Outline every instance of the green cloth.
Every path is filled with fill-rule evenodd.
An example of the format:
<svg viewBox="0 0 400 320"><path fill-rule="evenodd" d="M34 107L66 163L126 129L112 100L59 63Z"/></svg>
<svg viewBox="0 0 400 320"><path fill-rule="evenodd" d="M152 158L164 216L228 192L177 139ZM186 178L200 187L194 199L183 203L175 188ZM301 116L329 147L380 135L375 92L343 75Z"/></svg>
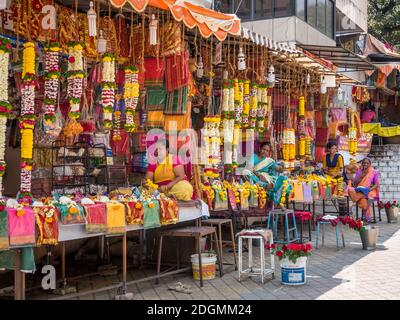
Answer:
<svg viewBox="0 0 400 320"><path fill-rule="evenodd" d="M76 206L78 210L78 212L74 214L70 214L69 211L69 206L62 204L57 204L56 206L60 213L61 219L62 224L74 224L85 223L85 217L84 208L81 206Z"/></svg>
<svg viewBox="0 0 400 320"><path fill-rule="evenodd" d="M165 88L163 87L152 87L150 88L146 88L147 93L146 94L146 109L149 111L162 111L164 110L164 106L166 102L166 95Z"/></svg>
<svg viewBox="0 0 400 320"><path fill-rule="evenodd" d="M182 115L186 114L187 110L188 98L188 87L186 86L171 92L167 93L166 101L165 106L164 113L170 115Z"/></svg>
<svg viewBox="0 0 400 320"><path fill-rule="evenodd" d="M3 250L8 250L9 245L8 234L8 212L6 211L0 211L0 251Z"/></svg>
<svg viewBox="0 0 400 320"><path fill-rule="evenodd" d="M146 229L156 228L161 226L160 219L160 206L158 201L156 200L151 201L153 202L149 202L154 204L154 207L152 208L149 207L149 203L145 202L143 203L144 213L143 227Z"/></svg>
<svg viewBox="0 0 400 320"><path fill-rule="evenodd" d="M22 272L29 273L34 273L36 270L33 247L26 247L21 249L21 266L20 268ZM0 252L0 269L4 269L13 270L15 269L15 250L9 250L7 251Z"/></svg>
<svg viewBox="0 0 400 320"><path fill-rule="evenodd" d="M277 179L275 185L273 186L275 187L270 190L269 191L269 196L276 205L279 205L280 203L281 198L283 189L283 181L288 181L288 186L286 192L286 197L288 197L289 196L292 189L292 185L290 184L288 179L286 176L280 175Z"/></svg>

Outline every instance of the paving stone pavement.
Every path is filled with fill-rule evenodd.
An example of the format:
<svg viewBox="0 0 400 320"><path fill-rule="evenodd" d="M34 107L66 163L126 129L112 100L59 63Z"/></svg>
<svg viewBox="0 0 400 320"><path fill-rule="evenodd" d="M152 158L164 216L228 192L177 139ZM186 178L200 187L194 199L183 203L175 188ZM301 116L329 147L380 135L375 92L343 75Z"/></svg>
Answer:
<svg viewBox="0 0 400 320"><path fill-rule="evenodd" d="M204 287L200 288L198 282L194 281L190 273L161 278L157 286L153 280L128 286L128 291L132 292L135 300L212 300L216 299L239 300L324 300L328 299L339 300L370 299L400 299L400 268L396 267L400 264L400 223L388 224L384 215L382 221L377 224L379 231L377 249L373 251L363 251L359 233L344 227L346 247L337 251L334 228L326 225L325 246L313 250L307 264L307 284L300 286L285 286L281 284L279 261L275 260L276 266L275 279L268 280L262 285L259 277L245 278L239 283L238 278L238 272L234 270L233 266L224 266L225 275L221 278L217 275L214 280L204 281ZM120 275L109 277L94 276L78 282L78 290L82 291L112 284L118 282ZM128 276L128 281L155 274L155 267L149 267L145 270L129 269ZM111 290L80 297L79 299L90 299L103 300L114 299L117 290ZM185 294L170 290L178 281L191 286L193 294ZM233 263L233 255L229 252L229 248L225 248L223 259ZM52 299L53 295L36 295L34 299ZM312 232L312 243L315 247L315 232ZM255 252L255 260L260 256ZM253 252L259 249L253 246Z"/></svg>

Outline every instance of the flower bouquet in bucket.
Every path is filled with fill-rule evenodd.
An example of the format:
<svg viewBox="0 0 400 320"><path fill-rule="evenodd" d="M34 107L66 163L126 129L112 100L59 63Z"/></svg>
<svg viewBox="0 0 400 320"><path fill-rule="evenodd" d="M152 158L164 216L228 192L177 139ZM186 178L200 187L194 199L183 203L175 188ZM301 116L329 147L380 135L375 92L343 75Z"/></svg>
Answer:
<svg viewBox="0 0 400 320"><path fill-rule="evenodd" d="M270 245L266 245L266 250L271 250L270 252L278 257L279 257L281 269L281 280L283 284L290 285L300 285L305 284L306 280L306 267L307 257L311 255L312 246L310 243L306 244L296 244L292 243L288 245L283 245L279 247L275 244Z"/></svg>
<svg viewBox="0 0 400 320"><path fill-rule="evenodd" d="M360 219L355 220L354 218L350 217L346 217L342 219L342 223L349 226L349 228L359 232L360 234L361 239L363 247L363 250L372 250L376 248L376 246L378 234L379 229L377 227L369 225L364 225L363 221Z"/></svg>
<svg viewBox="0 0 400 320"><path fill-rule="evenodd" d="M392 202L388 201L385 203L384 204L381 200L378 204L379 209L383 209L384 207L388 221L388 223L397 222L399 211L400 203L399 203L395 200Z"/></svg>

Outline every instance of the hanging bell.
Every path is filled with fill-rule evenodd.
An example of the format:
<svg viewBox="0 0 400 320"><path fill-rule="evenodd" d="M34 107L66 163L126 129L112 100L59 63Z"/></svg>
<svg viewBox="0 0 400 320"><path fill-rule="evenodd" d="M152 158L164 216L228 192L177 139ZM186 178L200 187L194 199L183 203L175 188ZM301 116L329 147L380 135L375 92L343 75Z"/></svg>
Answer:
<svg viewBox="0 0 400 320"><path fill-rule="evenodd" d="M204 67L202 59L202 56L200 56L199 59L197 66L197 78L201 79L203 77L204 73Z"/></svg>
<svg viewBox="0 0 400 320"><path fill-rule="evenodd" d="M271 63L271 67L270 65L267 79L269 86L269 87L273 87L275 86L276 78L275 73L275 69L273 65Z"/></svg>
<svg viewBox="0 0 400 320"><path fill-rule="evenodd" d="M241 47L240 46L238 57L238 69L239 71L246 70L246 63L245 56L243 52L243 48Z"/></svg>
<svg viewBox="0 0 400 320"><path fill-rule="evenodd" d="M103 32L101 29L99 33L100 34L98 39L97 42L97 49L98 53L105 53L107 50L107 41L103 36Z"/></svg>
<svg viewBox="0 0 400 320"><path fill-rule="evenodd" d="M311 84L311 76L308 72L306 80L306 84L309 85Z"/></svg>
<svg viewBox="0 0 400 320"><path fill-rule="evenodd" d="M157 45L157 34L158 20L156 19L154 14L152 14L151 19L151 21L149 25L150 33L150 45Z"/></svg>
<svg viewBox="0 0 400 320"><path fill-rule="evenodd" d="M228 70L224 70L223 75L223 79L226 80L228 79L229 75Z"/></svg>
<svg viewBox="0 0 400 320"><path fill-rule="evenodd" d="M97 30L96 21L97 15L94 9L94 6L93 1L90 1L90 7L87 13L88 21L88 32L90 37L93 37L97 36Z"/></svg>

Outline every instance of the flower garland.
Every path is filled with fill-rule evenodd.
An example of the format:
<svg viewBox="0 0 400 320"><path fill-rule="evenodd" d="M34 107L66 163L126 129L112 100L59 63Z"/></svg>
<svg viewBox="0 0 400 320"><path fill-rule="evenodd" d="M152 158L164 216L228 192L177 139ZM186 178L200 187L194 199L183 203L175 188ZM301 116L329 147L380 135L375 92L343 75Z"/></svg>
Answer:
<svg viewBox="0 0 400 320"><path fill-rule="evenodd" d="M83 44L76 42L70 42L68 45L68 54L69 56L68 61L67 84L67 95L69 100L70 106L69 116L70 120L75 120L80 118L80 105L81 99L83 92L83 85L84 79L86 75L83 69Z"/></svg>
<svg viewBox="0 0 400 320"><path fill-rule="evenodd" d="M263 132L265 129L265 118L267 113L268 97L268 90L266 86L264 85L259 85L257 89L257 127L259 132Z"/></svg>
<svg viewBox="0 0 400 320"><path fill-rule="evenodd" d="M31 182L33 150L33 140L34 136L33 131L35 123L35 112L34 108L35 104L35 50L33 42L27 42L24 44L23 55L22 80L23 80L21 88L21 113L19 121L19 126L21 130L21 174L20 197L20 201L25 201L23 202L29 204L32 202L31 191Z"/></svg>
<svg viewBox="0 0 400 320"><path fill-rule="evenodd" d="M349 128L348 137L348 149L351 156L355 157L355 156L357 152L358 145L357 136L357 128L353 127L351 127Z"/></svg>
<svg viewBox="0 0 400 320"><path fill-rule="evenodd" d="M250 82L249 80L245 80L243 84L243 102L242 121L242 127L245 128L249 127L249 123L250 105Z"/></svg>
<svg viewBox="0 0 400 320"><path fill-rule="evenodd" d="M209 149L206 151L208 156L208 161L206 165L205 172L209 171L211 170L214 174L218 172L218 166L221 160L220 157L220 148L221 142L219 129L221 121L221 118L218 116L208 116L204 118L205 125L205 129L202 133L207 135L204 138L209 140L207 145Z"/></svg>
<svg viewBox="0 0 400 320"><path fill-rule="evenodd" d="M55 122L56 118L55 114L57 102L58 95L59 81L61 75L60 70L60 64L59 60L60 54L61 49L59 43L54 42L48 44L45 48L45 63L44 86L44 107L45 121L47 124L51 124ZM47 127L49 130L51 129Z"/></svg>
<svg viewBox="0 0 400 320"><path fill-rule="evenodd" d="M258 87L256 84L252 84L251 86L250 95L250 127L251 129L255 129L257 125L257 121L258 101Z"/></svg>
<svg viewBox="0 0 400 320"><path fill-rule="evenodd" d="M5 173L6 167L6 163L4 160L5 155L6 135L6 126L8 114L10 113L12 108L8 100L8 72L9 60L12 47L10 41L3 37L0 41L0 201L2 198L2 193L3 189L2 184L2 180Z"/></svg>
<svg viewBox="0 0 400 320"><path fill-rule="evenodd" d="M134 118L139 97L138 69L133 66L129 66L125 68L125 80L124 89L125 109L126 121L124 127L126 131L130 133L134 132L136 127L134 122Z"/></svg>
<svg viewBox="0 0 400 320"><path fill-rule="evenodd" d="M235 127L241 128L242 124L242 117L244 98L244 85L243 81L239 81L238 79L234 79L234 105L235 123Z"/></svg>
<svg viewBox="0 0 400 320"><path fill-rule="evenodd" d="M233 151L232 147L234 131L234 110L235 106L234 99L234 88L231 81L227 80L223 84L223 93L222 116L222 127L221 136L224 140L224 159L225 171L228 173L232 172L232 161L233 163L232 155Z"/></svg>
<svg viewBox="0 0 400 320"><path fill-rule="evenodd" d="M283 208L286 206L287 198L287 192L289 184L290 183L286 180L285 179L282 183L282 193L279 205L282 209Z"/></svg>
<svg viewBox="0 0 400 320"><path fill-rule="evenodd" d="M113 131L113 135L112 137L113 141L119 141L122 139L120 131L121 125L121 111L117 110L115 111L114 112L114 122Z"/></svg>
<svg viewBox="0 0 400 320"><path fill-rule="evenodd" d="M111 54L105 54L102 60L103 64L102 75L102 85L101 102L103 110L103 123L104 129L108 130L113 128L113 124L112 119L115 100L115 92L116 88L115 77L115 56Z"/></svg>
<svg viewBox="0 0 400 320"><path fill-rule="evenodd" d="M283 156L285 167L286 168L294 168L294 162L296 154L296 145L295 134L295 130L290 128L285 128L283 134Z"/></svg>

